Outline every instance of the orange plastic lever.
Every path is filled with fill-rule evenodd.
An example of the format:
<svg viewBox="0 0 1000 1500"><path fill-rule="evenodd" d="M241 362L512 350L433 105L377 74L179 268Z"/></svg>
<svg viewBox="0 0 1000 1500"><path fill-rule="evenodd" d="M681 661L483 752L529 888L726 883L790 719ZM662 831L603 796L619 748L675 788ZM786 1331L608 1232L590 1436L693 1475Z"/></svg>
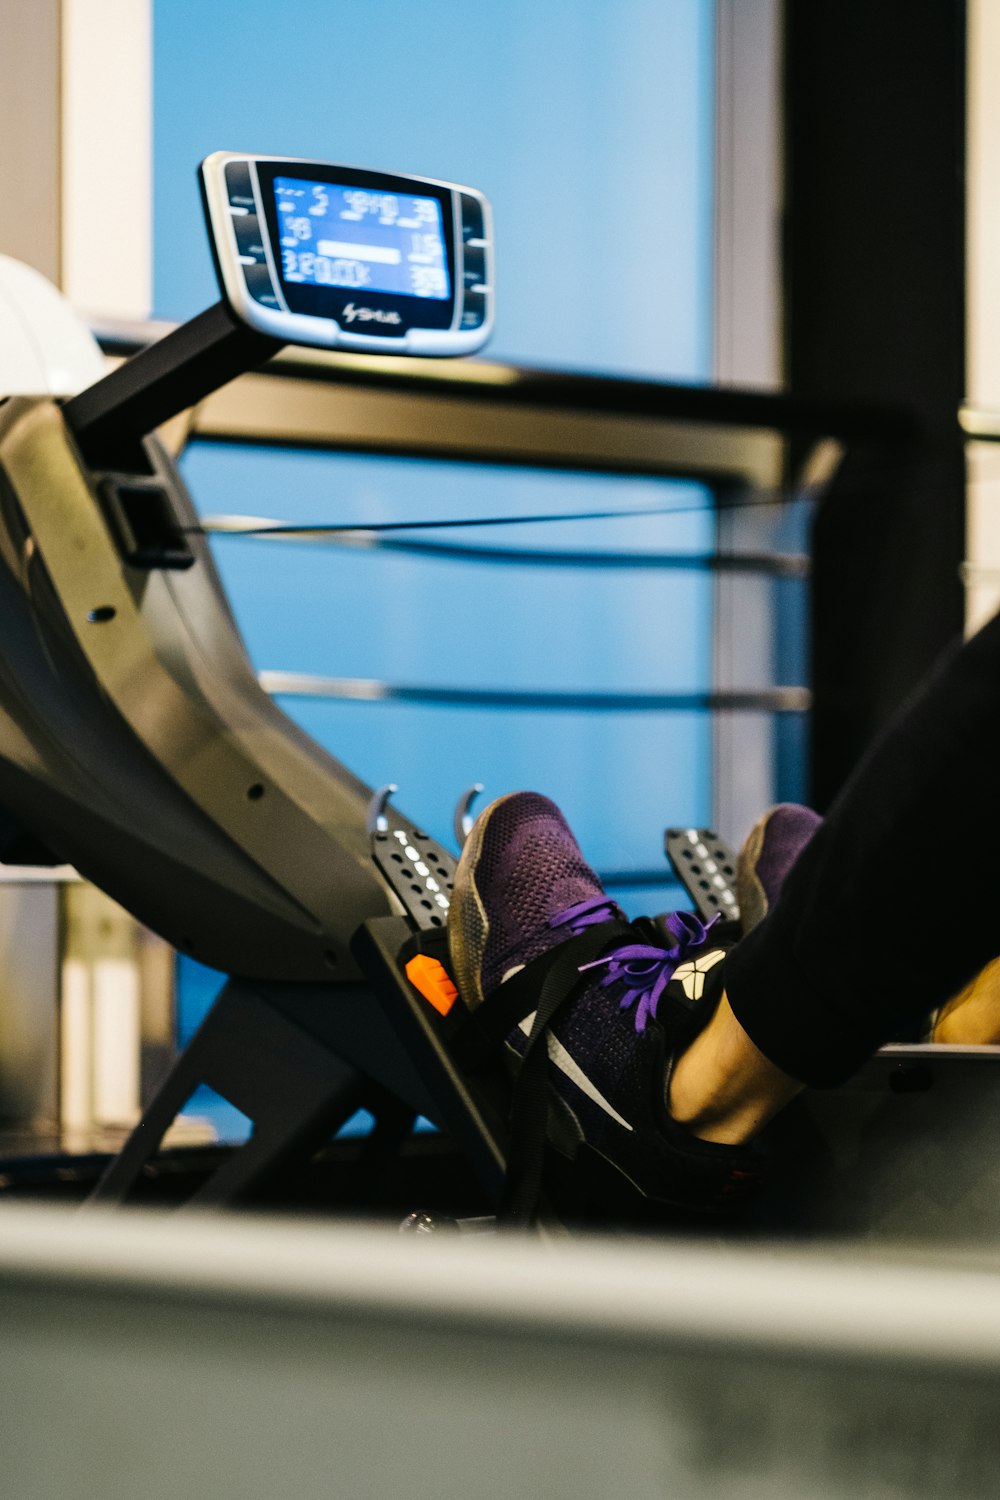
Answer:
<svg viewBox="0 0 1000 1500"><path fill-rule="evenodd" d="M458 995L457 989L440 961L426 954L417 954L405 965L405 971L410 982L441 1016L448 1015Z"/></svg>

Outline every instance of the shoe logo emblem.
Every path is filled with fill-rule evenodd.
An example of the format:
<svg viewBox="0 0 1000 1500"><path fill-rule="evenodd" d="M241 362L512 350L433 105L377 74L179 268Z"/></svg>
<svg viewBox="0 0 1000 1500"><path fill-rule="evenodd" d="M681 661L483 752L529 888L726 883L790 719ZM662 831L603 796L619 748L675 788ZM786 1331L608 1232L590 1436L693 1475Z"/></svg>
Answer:
<svg viewBox="0 0 1000 1500"><path fill-rule="evenodd" d="M685 996L692 1001L699 1001L704 993L705 977L725 956L725 949L711 951L681 965L674 971L673 979L681 983Z"/></svg>

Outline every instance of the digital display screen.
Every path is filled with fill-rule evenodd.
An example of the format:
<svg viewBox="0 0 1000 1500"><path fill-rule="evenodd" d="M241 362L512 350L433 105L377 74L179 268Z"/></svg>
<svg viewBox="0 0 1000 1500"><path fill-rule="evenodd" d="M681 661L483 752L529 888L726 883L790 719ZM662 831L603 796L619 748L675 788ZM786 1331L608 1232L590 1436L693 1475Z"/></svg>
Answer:
<svg viewBox="0 0 1000 1500"><path fill-rule="evenodd" d="M451 297L441 204L436 198L280 176L273 183L280 238L282 276L286 283L384 293L443 300Z"/></svg>

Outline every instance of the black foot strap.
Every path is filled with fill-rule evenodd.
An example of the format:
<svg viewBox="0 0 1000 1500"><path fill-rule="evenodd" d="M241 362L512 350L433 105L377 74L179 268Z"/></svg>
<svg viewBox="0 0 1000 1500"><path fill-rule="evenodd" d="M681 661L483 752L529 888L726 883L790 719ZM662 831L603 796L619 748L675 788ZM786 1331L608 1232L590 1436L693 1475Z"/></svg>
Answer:
<svg viewBox="0 0 1000 1500"><path fill-rule="evenodd" d="M627 921L617 918L594 926L551 949L507 981L478 1008L463 1018L451 1044L459 1063L473 1070L496 1056L511 1031L534 1011L534 1017L514 1088L507 1155L506 1185L498 1217L501 1228L528 1228L535 1222L541 1193L548 1106L548 1049L544 1038L555 1017L589 979L580 969L634 931Z"/></svg>

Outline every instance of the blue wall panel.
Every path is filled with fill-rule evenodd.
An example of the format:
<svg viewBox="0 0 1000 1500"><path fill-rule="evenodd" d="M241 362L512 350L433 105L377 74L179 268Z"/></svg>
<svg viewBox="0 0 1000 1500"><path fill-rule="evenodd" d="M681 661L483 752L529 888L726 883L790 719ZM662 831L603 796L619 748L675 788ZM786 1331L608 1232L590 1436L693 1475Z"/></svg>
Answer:
<svg viewBox="0 0 1000 1500"><path fill-rule="evenodd" d="M154 13L155 297L160 317L186 317L215 298L214 279L202 229L194 173L199 159L218 148L323 158L468 182L484 190L494 203L497 234L497 325L492 351L497 358L705 380L711 357L714 10L712 0L443 0L298 1L285 7L260 0L156 0Z"/></svg>

